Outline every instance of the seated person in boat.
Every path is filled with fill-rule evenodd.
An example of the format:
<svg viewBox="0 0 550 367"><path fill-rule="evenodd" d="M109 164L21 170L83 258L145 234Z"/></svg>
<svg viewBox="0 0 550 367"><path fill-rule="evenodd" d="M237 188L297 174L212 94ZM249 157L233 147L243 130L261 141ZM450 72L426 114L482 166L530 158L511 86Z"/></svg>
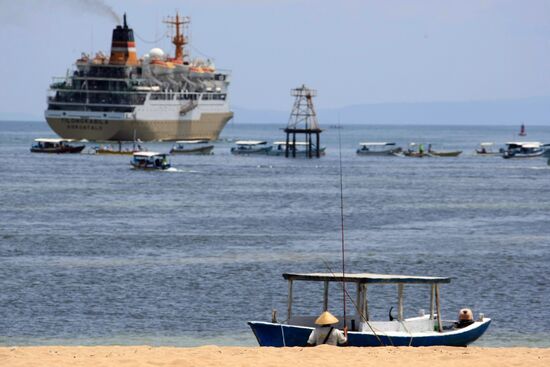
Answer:
<svg viewBox="0 0 550 367"><path fill-rule="evenodd" d="M459 321L454 324L455 328L463 328L468 326L474 323L473 314L473 313L470 309L466 308L459 310L458 320Z"/></svg>
<svg viewBox="0 0 550 367"><path fill-rule="evenodd" d="M307 342L307 346L315 346L324 344L333 345L345 345L347 342L347 327L342 331L332 326L340 321L328 311L324 311L315 321L316 327L311 333Z"/></svg>

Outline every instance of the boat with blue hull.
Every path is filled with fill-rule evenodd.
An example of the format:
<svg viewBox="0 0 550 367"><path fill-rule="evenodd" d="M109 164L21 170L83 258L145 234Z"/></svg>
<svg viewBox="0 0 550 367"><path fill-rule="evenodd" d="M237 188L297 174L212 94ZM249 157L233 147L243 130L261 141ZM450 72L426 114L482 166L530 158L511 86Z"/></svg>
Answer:
<svg viewBox="0 0 550 367"><path fill-rule="evenodd" d="M292 314L293 292L294 282L298 280L323 282L324 286L323 310L328 310L328 297L329 283L336 282L356 283L355 315L343 317L338 317L339 323L333 326L340 329L349 324L347 345L358 347L393 346L466 346L481 337L490 325L491 320L480 313L477 320L473 320L473 314L468 308L460 311L458 321L440 319L439 285L450 282L450 278L440 277L425 277L377 274L349 274L317 273L310 274L298 273L286 273L282 276L287 280L289 289L287 319L285 323L277 322L276 313L272 313L272 322L252 321L248 322L260 346L279 347L303 347L307 345L308 338L314 329L315 316L296 316ZM390 321L375 321L370 319L368 310L367 293L368 287L381 284L397 285L398 294L397 317L393 318L390 311ZM430 285L430 313L404 319L403 305L404 301L404 286L423 284Z"/></svg>

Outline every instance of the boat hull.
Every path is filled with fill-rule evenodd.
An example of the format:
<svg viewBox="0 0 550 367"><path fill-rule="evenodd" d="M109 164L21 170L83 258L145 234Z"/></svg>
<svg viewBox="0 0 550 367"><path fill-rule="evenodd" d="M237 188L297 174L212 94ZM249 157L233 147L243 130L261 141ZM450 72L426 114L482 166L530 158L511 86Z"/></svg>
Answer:
<svg viewBox="0 0 550 367"><path fill-rule="evenodd" d="M489 326L491 321L490 319L484 319L483 321L475 323L465 328L439 333L434 332L422 333L415 335L393 335L390 333L381 333L377 335L373 333L361 332L348 332L348 346L361 347L398 346L411 346L415 347L428 346L466 346L476 340L483 335ZM308 327L262 322L252 321L248 323L255 335L260 346L279 347L303 347L307 345L307 341L313 328Z"/></svg>
<svg viewBox="0 0 550 367"><path fill-rule="evenodd" d="M206 146L194 148L184 149L171 149L170 152L171 154L196 155L207 155L211 154L214 147L213 145L210 145Z"/></svg>
<svg viewBox="0 0 550 367"><path fill-rule="evenodd" d="M86 139L92 141L133 141L137 139L144 141L150 141L161 140L165 141L184 140L216 140L227 123L233 116L233 112L221 112L219 113L202 113L199 120L145 120L123 119L95 119L46 116L46 120L54 132L65 139Z"/></svg>
<svg viewBox="0 0 550 367"><path fill-rule="evenodd" d="M452 151L444 152L430 151L429 154L436 157L455 157L459 156L462 152L463 151Z"/></svg>
<svg viewBox="0 0 550 367"><path fill-rule="evenodd" d="M70 153L74 154L79 153L86 147L83 145L81 146L70 146L51 148L31 148L30 151L34 153L41 153L60 154Z"/></svg>
<svg viewBox="0 0 550 367"><path fill-rule="evenodd" d="M399 148L394 148L396 149L392 149L381 151L368 151L360 149L356 150L357 155L364 156L395 156L401 153L403 149Z"/></svg>
<svg viewBox="0 0 550 367"><path fill-rule="evenodd" d="M544 151L542 150L537 152L531 153L509 153L507 152L503 154L503 158L506 159L514 159L533 158L540 157L544 155Z"/></svg>
<svg viewBox="0 0 550 367"><path fill-rule="evenodd" d="M272 148L273 147L270 146L266 147L250 149L245 149L231 148L231 153L237 155L268 155L272 149Z"/></svg>

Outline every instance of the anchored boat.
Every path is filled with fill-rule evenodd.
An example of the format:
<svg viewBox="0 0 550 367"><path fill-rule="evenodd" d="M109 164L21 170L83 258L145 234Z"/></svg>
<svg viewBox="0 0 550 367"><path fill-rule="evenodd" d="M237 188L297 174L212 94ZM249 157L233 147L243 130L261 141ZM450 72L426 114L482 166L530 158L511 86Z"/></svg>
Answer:
<svg viewBox="0 0 550 367"><path fill-rule="evenodd" d="M237 155L250 155L255 154L266 155L272 150L272 146L267 145L266 141L241 140L243 141L235 141L236 147L231 147L231 153Z"/></svg>
<svg viewBox="0 0 550 367"><path fill-rule="evenodd" d="M355 152L359 155L378 156L386 156L397 155L402 152L402 148L396 146L396 143L392 142L360 142L360 148Z"/></svg>
<svg viewBox="0 0 550 367"><path fill-rule="evenodd" d="M310 144L307 142L295 142L289 141L288 145L289 147L288 152L289 156L305 157L308 156L308 148L312 155L316 148L314 144ZM287 143L284 141L277 141L273 143L273 147L268 154L276 156L282 156L286 155L286 147ZM319 149L319 155L325 155L326 147L322 146Z"/></svg>
<svg viewBox="0 0 550 367"><path fill-rule="evenodd" d="M504 151L503 149L496 151L494 149L494 145L496 145L492 142L481 142L479 148L475 150L476 154L478 155L489 156L502 155Z"/></svg>
<svg viewBox="0 0 550 367"><path fill-rule="evenodd" d="M543 156L545 150L542 143L538 142L508 142L504 153L502 157L506 159L515 158L530 158Z"/></svg>
<svg viewBox="0 0 550 367"><path fill-rule="evenodd" d="M356 287L355 316L337 317L340 321L335 327L342 328L344 323L350 326L347 336L349 346L363 347L388 346L466 346L481 337L490 325L492 319L486 318L481 313L475 321L470 310L460 310L459 320L443 320L440 311L440 285L450 283L451 279L446 277L411 276L362 273L363 274L321 273L284 273L283 277L288 281L288 298L287 321L283 323L276 320L276 314L272 313L272 322L252 321L248 322L260 346L283 347L305 347L309 336L314 329L316 316L308 315L294 315L292 311L294 292L294 282L299 281L317 282L324 284L323 299L323 309L327 311L329 303L329 284L334 283L354 283ZM398 316L394 319L390 312L390 321L375 321L370 319L367 293L368 287L381 285L397 285L398 295ZM404 318L404 287L413 285L430 285L430 314L409 318Z"/></svg>
<svg viewBox="0 0 550 367"><path fill-rule="evenodd" d="M170 169L171 165L168 158L168 154L153 152L135 152L133 156L131 164L135 169L150 170L165 170Z"/></svg>
<svg viewBox="0 0 550 367"><path fill-rule="evenodd" d="M85 145L78 145L76 146L69 144L75 140L69 139L43 138L35 139L30 151L34 153L80 153L85 147Z"/></svg>
<svg viewBox="0 0 550 367"><path fill-rule="evenodd" d="M182 141L177 141L170 151L171 154L177 154L200 155L207 155L211 154L214 147L211 143L210 145L208 140L180 140Z"/></svg>

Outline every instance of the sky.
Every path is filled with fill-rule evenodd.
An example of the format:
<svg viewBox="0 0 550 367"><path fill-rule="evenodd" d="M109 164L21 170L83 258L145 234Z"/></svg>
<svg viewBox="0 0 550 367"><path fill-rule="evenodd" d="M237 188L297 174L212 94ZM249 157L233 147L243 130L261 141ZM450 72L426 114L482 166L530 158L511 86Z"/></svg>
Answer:
<svg viewBox="0 0 550 367"><path fill-rule="evenodd" d="M0 0L0 44L4 52L1 62L0 112L41 116L46 106L46 92L52 76L63 76L82 52L102 50L109 54L112 29L116 22L109 9L120 15L126 11L129 24L135 31L138 51L140 56L157 45L173 54L173 47L164 35L167 28L160 21L177 10L191 17L191 53L193 57L211 57L218 68L232 70L231 101L234 106L253 109L290 110L292 103L289 90L304 83L318 90L317 108L334 108L373 103L496 100L519 99L550 95L550 1L466 0L378 0L185 0Z"/></svg>

